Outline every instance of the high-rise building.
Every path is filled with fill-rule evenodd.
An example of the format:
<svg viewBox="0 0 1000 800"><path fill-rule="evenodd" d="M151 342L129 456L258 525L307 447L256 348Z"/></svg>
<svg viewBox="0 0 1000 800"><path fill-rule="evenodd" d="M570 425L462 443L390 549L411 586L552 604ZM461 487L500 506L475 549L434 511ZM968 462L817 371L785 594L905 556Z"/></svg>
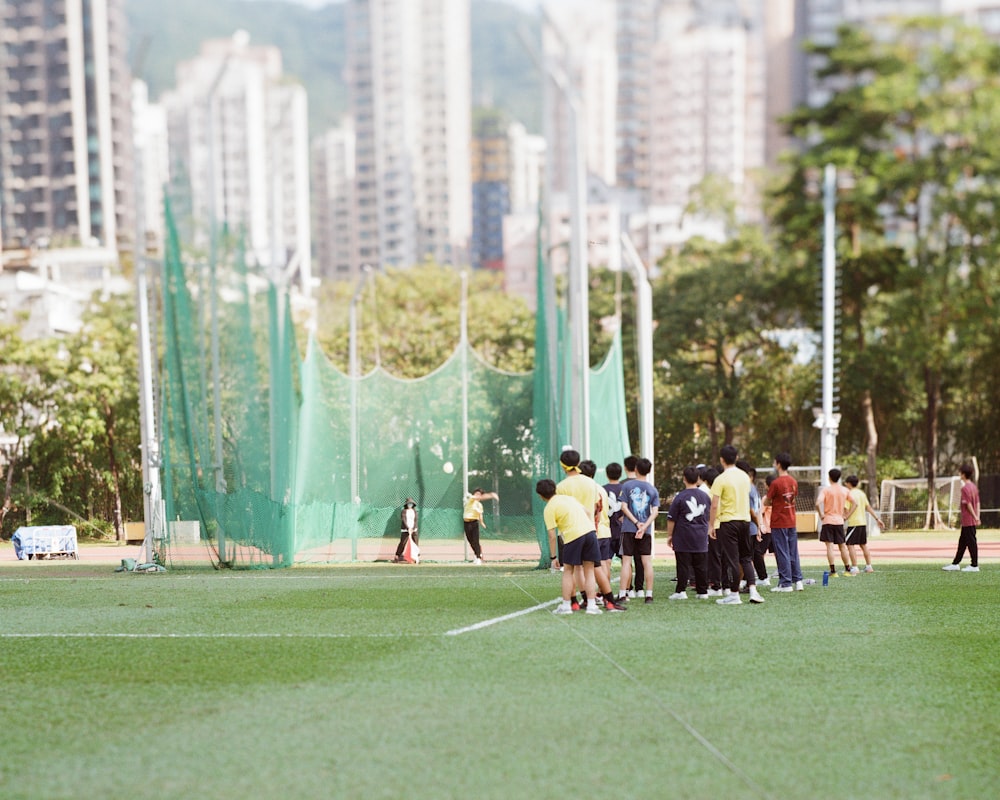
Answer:
<svg viewBox="0 0 1000 800"><path fill-rule="evenodd" d="M429 258L441 264L467 264L472 214L470 166L471 112L470 0L349 0L347 11L348 43L347 81L356 135L355 223L357 246L354 270L364 265L407 267Z"/></svg>
<svg viewBox="0 0 1000 800"><path fill-rule="evenodd" d="M167 113L172 187L183 196L181 204L189 208L191 219L199 222L192 231L194 241L204 243L226 225L231 232L245 235L248 253L257 264L276 270L296 264L304 286L311 281L311 221L309 183L309 151L306 94L304 88L283 76L281 53L276 47L250 45L248 35L240 31L231 38L203 42L198 56L177 66L177 86L163 95L161 102Z"/></svg>
<svg viewBox="0 0 1000 800"><path fill-rule="evenodd" d="M473 127L472 154L472 174L473 224L470 252L471 264L478 269L502 270L504 265L503 217L510 212L510 192L511 156L505 121L502 114L481 109Z"/></svg>
<svg viewBox="0 0 1000 800"><path fill-rule="evenodd" d="M136 230L142 232L147 251L160 252L164 242L164 222L163 187L168 183L169 169L169 158L166 114L163 106L149 102L148 87L142 80L134 80L132 94L135 161L133 167L136 177L136 212L138 216Z"/></svg>
<svg viewBox="0 0 1000 800"><path fill-rule="evenodd" d="M684 208L690 202L692 189L711 176L722 180L734 189L734 198L744 219L754 219L759 213L759 200L752 181L753 173L765 165L765 108L766 68L763 32L759 17L748 15L738 3L721 0L706 5L681 1L666 4L661 13L658 39L653 54L652 131L650 150L650 205Z"/></svg>
<svg viewBox="0 0 1000 800"><path fill-rule="evenodd" d="M130 80L127 58L127 38L123 0L0 0L0 232L4 244L52 244L99 243L110 248L133 236L133 194Z"/></svg>
<svg viewBox="0 0 1000 800"><path fill-rule="evenodd" d="M573 166L572 157L571 106L578 105L578 132L581 136L587 172L609 186L615 185L617 174L617 129L618 65L616 0L595 0L585 3L565 3L546 0L543 7L547 21L543 28L543 55L565 79L566 87L560 88L550 80L545 80L545 138L550 144L547 162L547 191L550 197L570 189ZM576 100L567 96L566 89L571 91Z"/></svg>
<svg viewBox="0 0 1000 800"><path fill-rule="evenodd" d="M355 210L355 134L351 124L349 120L341 127L329 130L312 143L312 182L314 221L313 225L316 269L320 277L336 279L350 278L354 273L357 250L357 240L353 222Z"/></svg>
<svg viewBox="0 0 1000 800"><path fill-rule="evenodd" d="M638 190L643 196L649 191L649 153L652 106L650 101L653 79L652 58L655 41L658 0L617 0L617 67L618 73L616 115L617 186Z"/></svg>

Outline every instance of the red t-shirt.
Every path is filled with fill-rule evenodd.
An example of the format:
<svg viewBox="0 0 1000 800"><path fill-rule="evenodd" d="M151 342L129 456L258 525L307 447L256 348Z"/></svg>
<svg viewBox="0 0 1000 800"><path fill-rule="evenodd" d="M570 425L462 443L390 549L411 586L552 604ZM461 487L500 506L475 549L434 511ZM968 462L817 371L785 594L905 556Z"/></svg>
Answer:
<svg viewBox="0 0 1000 800"><path fill-rule="evenodd" d="M977 518L980 510L978 489L975 483L971 481L967 481L962 484L961 491L961 515L960 513L961 527L974 526L978 525ZM970 506L974 510L974 514L969 511Z"/></svg>
<svg viewBox="0 0 1000 800"><path fill-rule="evenodd" d="M777 477L768 488L767 496L770 500L772 510L771 512L770 525L771 529L778 528L793 528L797 527L796 514L797 481L788 474Z"/></svg>

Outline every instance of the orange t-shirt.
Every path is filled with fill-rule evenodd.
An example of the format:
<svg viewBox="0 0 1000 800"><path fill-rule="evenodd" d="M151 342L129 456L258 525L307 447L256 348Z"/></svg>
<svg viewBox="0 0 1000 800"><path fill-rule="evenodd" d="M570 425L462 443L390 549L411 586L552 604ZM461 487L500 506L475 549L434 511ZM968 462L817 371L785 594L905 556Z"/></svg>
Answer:
<svg viewBox="0 0 1000 800"><path fill-rule="evenodd" d="M849 491L843 486L839 484L832 484L822 489L819 499L823 509L822 525L843 525L845 521L844 514Z"/></svg>

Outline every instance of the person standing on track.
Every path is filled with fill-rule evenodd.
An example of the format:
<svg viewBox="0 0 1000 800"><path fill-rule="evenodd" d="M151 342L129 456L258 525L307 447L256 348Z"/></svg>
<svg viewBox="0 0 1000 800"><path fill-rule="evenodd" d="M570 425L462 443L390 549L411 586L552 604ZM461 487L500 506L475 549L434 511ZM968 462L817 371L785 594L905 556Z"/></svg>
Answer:
<svg viewBox="0 0 1000 800"><path fill-rule="evenodd" d="M870 504L867 496L859 487L859 478L855 475L851 475L843 480L849 491L849 499L852 505L845 521L846 530L845 537L851 560L850 574L858 574L856 547L860 547L866 564L864 572L869 573L874 572L868 547L867 526L867 513L871 515L876 521L880 528L884 530L884 524L881 518Z"/></svg>
<svg viewBox="0 0 1000 800"><path fill-rule="evenodd" d="M956 571L960 569L967 572L979 572L978 559L977 528L981 523L980 502L978 489L974 480L974 468L969 464L965 464L959 469L962 482L960 505L960 517L961 529L957 552L952 563L942 568L946 571ZM959 566L966 550L970 552L971 564L963 568Z"/></svg>
<svg viewBox="0 0 1000 800"><path fill-rule="evenodd" d="M851 576L849 555L846 545L846 539L844 527L845 517L853 508L848 509L849 494L846 488L839 483L842 474L840 469L834 467L828 471L829 484L821 489L816 499L815 506L821 517L820 541L825 542L830 578L837 577L835 563L834 545L838 546L846 575Z"/></svg>
<svg viewBox="0 0 1000 800"><path fill-rule="evenodd" d="M770 484L763 502L765 506L771 508L770 526L774 551L778 569L778 586L772 588L771 592L783 592L800 591L804 589L798 545L796 503L798 492L798 483L788 472L791 465L791 456L783 451L774 457L774 467L778 475Z"/></svg>
<svg viewBox="0 0 1000 800"><path fill-rule="evenodd" d="M485 492L480 488L476 488L465 502L463 510L463 524L465 535L474 554L474 564L478 565L482 563L482 551L480 541L480 525L485 529L482 500L487 499L499 500L498 494L491 492Z"/></svg>
<svg viewBox="0 0 1000 800"><path fill-rule="evenodd" d="M718 605L740 605L739 586L741 569L747 583L750 602L756 604L764 603L764 598L758 593L752 557L752 547L750 537L750 521L753 513L750 507L750 477L736 465L738 451L732 444L726 444L720 450L720 461L724 469L712 484L712 498L710 515L709 536L717 538L722 556L724 573L728 567L730 574L730 593L717 600Z"/></svg>

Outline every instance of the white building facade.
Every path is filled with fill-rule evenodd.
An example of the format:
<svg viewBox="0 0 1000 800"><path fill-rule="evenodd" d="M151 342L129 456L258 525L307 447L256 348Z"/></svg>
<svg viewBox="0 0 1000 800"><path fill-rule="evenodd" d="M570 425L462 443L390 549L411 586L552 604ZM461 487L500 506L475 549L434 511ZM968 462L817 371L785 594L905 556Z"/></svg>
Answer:
<svg viewBox="0 0 1000 800"><path fill-rule="evenodd" d="M247 35L239 32L231 38L203 42L199 55L178 65L176 87L161 98L167 116L172 188L187 198L195 242L205 244L225 226L233 233L245 236L247 251L255 263L275 271L295 263L305 286L311 281L311 226L307 108L305 89L283 77L280 51L275 47L251 46Z"/></svg>
<svg viewBox="0 0 1000 800"><path fill-rule="evenodd" d="M0 233L6 246L39 244L70 245L80 243L117 247L120 239L130 239L133 232L131 107L124 0L0 0Z"/></svg>
<svg viewBox="0 0 1000 800"><path fill-rule="evenodd" d="M363 265L407 267L428 259L444 264L467 264L472 222L471 159L471 73L469 0L348 0L348 48L347 79L356 140L354 193L356 250L352 268L359 271Z"/></svg>

